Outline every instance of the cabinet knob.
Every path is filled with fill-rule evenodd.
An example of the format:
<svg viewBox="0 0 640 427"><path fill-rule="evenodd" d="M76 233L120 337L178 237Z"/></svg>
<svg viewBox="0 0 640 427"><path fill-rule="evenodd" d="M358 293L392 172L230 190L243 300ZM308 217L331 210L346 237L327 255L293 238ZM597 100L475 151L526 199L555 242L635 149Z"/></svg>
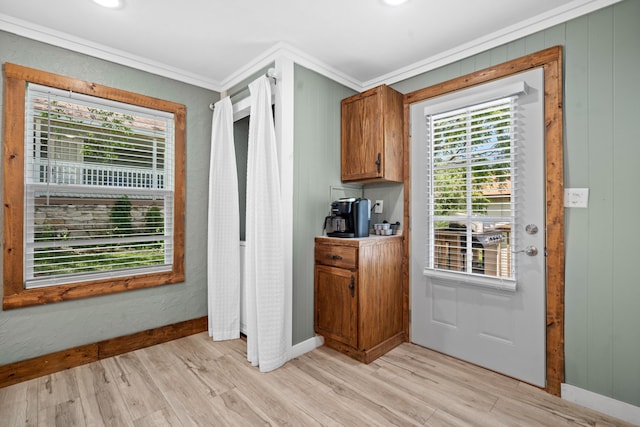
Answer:
<svg viewBox="0 0 640 427"><path fill-rule="evenodd" d="M375 163L377 167L377 172L380 173L381 171L381 155L380 151L377 155L377 161L376 159Z"/></svg>

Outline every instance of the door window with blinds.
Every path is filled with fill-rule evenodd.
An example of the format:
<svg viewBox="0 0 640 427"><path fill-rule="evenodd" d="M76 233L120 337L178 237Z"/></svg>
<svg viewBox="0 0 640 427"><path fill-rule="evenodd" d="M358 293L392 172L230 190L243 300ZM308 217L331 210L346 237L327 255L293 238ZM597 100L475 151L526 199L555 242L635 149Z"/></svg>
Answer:
<svg viewBox="0 0 640 427"><path fill-rule="evenodd" d="M514 261L511 255L517 193L517 186L515 170L517 163L517 95L510 95L449 110L442 110L426 114L429 154L428 186L429 190L429 268L437 272L454 272L468 275L514 280Z"/></svg>
<svg viewBox="0 0 640 427"><path fill-rule="evenodd" d="M173 115L161 112L67 92L29 83L27 93L27 133L25 140L25 282L26 288L118 275L171 270L172 259L173 187Z"/></svg>
<svg viewBox="0 0 640 427"><path fill-rule="evenodd" d="M4 307L30 305L19 297L38 303L77 298L183 281L184 125L184 106L96 85L95 92L103 92L103 97L74 92L64 87L78 85L75 80L42 72L34 72L45 82L63 82L58 87L25 80L22 86L18 83L14 92L11 82L28 74L20 66L6 66L10 103L18 107L22 96L24 132L18 147L18 133L13 127L4 133L11 150L23 153L21 171L11 156L5 162L5 182L21 180L23 185L6 190L5 199L11 218L5 222L5 235L11 236L4 264L14 266L19 252L22 268L5 268ZM8 117L5 108L5 123L22 117ZM135 99L138 103L124 102L120 99ZM48 295L47 290L63 288ZM21 219L23 228L16 226Z"/></svg>

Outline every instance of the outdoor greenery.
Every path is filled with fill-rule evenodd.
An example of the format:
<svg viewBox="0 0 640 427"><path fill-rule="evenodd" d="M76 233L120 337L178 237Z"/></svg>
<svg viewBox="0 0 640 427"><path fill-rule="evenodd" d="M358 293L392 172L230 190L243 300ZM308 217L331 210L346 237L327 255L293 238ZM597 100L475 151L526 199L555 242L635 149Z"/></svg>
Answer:
<svg viewBox="0 0 640 427"><path fill-rule="evenodd" d="M485 196L486 189L508 188L510 183L511 129L511 114L509 105L498 109L485 110L466 116L456 115L449 119L437 121L437 129L433 134L434 170L433 176L434 198L434 214L440 216L454 215L458 213L468 214L467 190L471 193L471 213L478 215L486 214L487 208L491 200Z"/></svg>
<svg viewBox="0 0 640 427"><path fill-rule="evenodd" d="M139 248L127 248L116 244L99 246L63 247L53 253L49 250L38 250L35 254L35 276L51 275L51 270L55 270L55 274L66 274L96 272L100 271L157 265L164 263L163 247L161 242L155 242L146 246L145 251L140 251Z"/></svg>
<svg viewBox="0 0 640 427"><path fill-rule="evenodd" d="M40 113L42 118L46 118L51 128L44 132L52 135L63 130L68 135L74 136L74 130L78 133L83 142L81 150L84 161L90 163L107 163L113 159L117 159L125 152L135 147L127 141L133 136L134 117L112 111L89 107L70 109L68 105L52 99L48 104L47 110ZM94 123L100 123L99 128Z"/></svg>
<svg viewBox="0 0 640 427"><path fill-rule="evenodd" d="M131 212L132 206L130 201L127 196L123 196L116 201L110 211L110 218L113 225L113 233L117 235L123 235L130 234L133 230Z"/></svg>
<svg viewBox="0 0 640 427"><path fill-rule="evenodd" d="M164 234L164 220L160 208L153 206L146 211L145 217L145 227L144 232L148 234Z"/></svg>
<svg viewBox="0 0 640 427"><path fill-rule="evenodd" d="M149 242L126 245L119 243L114 243L95 245L70 245L37 249L34 255L35 264L34 269L35 275L40 277L55 274L66 274L94 272L157 265L164 263L164 242L159 240ZM164 232L164 220L161 209L156 206L149 207L146 211L143 224L137 227L133 225L131 213L133 203L124 195L114 203L110 211L111 232L115 236L124 237L129 234L140 233L162 236ZM35 237L38 242L69 240L69 231L65 228L57 228L51 225L41 225Z"/></svg>
<svg viewBox="0 0 640 427"><path fill-rule="evenodd" d="M135 148L132 144L126 142L133 134L132 130L134 117L129 115L124 115L116 112L87 107L93 119L101 123L101 129L99 134L90 131L85 135L89 138L85 140L82 151L85 160L89 162L107 162L111 159L116 159L119 157L118 150L127 150Z"/></svg>

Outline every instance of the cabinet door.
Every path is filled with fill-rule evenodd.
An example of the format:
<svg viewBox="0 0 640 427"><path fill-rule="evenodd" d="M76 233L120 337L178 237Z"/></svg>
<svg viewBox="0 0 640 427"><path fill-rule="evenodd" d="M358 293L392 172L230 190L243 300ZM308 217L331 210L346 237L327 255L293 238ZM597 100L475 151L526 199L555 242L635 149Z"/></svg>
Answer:
<svg viewBox="0 0 640 427"><path fill-rule="evenodd" d="M358 348L368 350L403 331L403 300L402 277L402 256L403 244L401 239L389 238L384 238L373 245L363 245L360 249L359 280Z"/></svg>
<svg viewBox="0 0 640 427"><path fill-rule="evenodd" d="M344 269L322 265L316 265L315 270L315 328L317 333L356 348L357 342L357 273Z"/></svg>
<svg viewBox="0 0 640 427"><path fill-rule="evenodd" d="M381 95L379 90L372 90L357 96L343 100L342 105L342 113L341 176L343 181L349 181L379 178L383 176L384 149L383 140L383 121L381 107Z"/></svg>

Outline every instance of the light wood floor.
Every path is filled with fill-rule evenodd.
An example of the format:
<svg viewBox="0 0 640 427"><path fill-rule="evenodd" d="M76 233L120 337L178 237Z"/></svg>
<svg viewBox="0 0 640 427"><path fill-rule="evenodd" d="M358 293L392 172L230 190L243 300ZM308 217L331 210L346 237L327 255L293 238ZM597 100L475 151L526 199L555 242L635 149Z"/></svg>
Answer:
<svg viewBox="0 0 640 427"><path fill-rule="evenodd" d="M212 342L205 332L175 341L151 347L0 389L0 426L228 426L281 425L298 426L317 425L338 426L411 425L446 426L570 426L620 426L628 424L567 402L527 385L412 344L403 344L369 365L362 364L328 348L322 347L289 362L282 368L265 375L245 362L245 341Z"/></svg>

